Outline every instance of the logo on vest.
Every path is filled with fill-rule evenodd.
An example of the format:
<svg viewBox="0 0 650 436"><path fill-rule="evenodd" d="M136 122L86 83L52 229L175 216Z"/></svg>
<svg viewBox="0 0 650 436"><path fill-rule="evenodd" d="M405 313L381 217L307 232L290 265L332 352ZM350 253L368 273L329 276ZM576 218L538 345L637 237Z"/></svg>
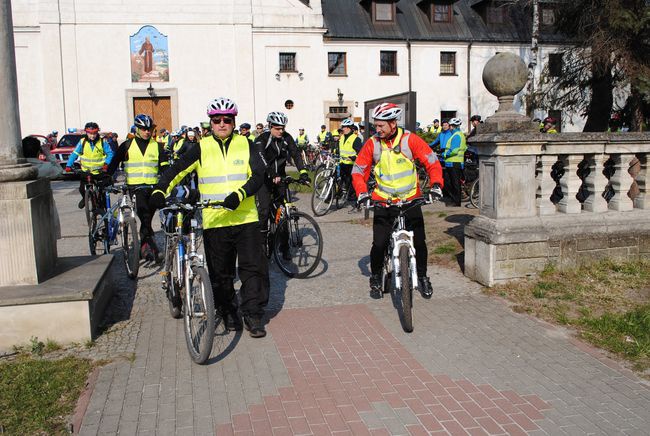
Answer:
<svg viewBox="0 0 650 436"><path fill-rule="evenodd" d="M244 165L244 161L240 159L237 159L233 160L233 165Z"/></svg>
<svg viewBox="0 0 650 436"><path fill-rule="evenodd" d="M398 158L396 161L396 163L400 164L406 162L406 159L402 158Z"/></svg>

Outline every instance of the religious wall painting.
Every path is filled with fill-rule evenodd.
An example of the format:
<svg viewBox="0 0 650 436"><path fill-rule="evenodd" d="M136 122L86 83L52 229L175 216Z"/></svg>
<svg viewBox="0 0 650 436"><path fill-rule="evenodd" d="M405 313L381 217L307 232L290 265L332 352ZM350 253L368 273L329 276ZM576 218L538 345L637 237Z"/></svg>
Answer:
<svg viewBox="0 0 650 436"><path fill-rule="evenodd" d="M133 83L144 82L169 82L169 69L168 46L167 36L163 35L154 26L146 25L141 28L138 32L130 37L131 78Z"/></svg>

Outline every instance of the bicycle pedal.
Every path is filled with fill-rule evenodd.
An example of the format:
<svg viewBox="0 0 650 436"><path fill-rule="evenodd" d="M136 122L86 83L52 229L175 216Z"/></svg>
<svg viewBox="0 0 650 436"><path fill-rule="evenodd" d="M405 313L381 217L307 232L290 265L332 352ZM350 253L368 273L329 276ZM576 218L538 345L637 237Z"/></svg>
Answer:
<svg viewBox="0 0 650 436"><path fill-rule="evenodd" d="M161 271L160 270L159 275L163 276L167 276L171 273L168 271Z"/></svg>

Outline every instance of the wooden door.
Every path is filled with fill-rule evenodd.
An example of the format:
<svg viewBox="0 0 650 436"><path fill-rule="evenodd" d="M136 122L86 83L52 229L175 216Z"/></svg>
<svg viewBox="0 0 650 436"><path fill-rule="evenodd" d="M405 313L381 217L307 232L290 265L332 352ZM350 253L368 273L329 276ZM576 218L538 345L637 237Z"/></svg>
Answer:
<svg viewBox="0 0 650 436"><path fill-rule="evenodd" d="M171 132L172 127L171 104L171 97L156 97L152 98L148 97L135 97L133 101L134 114L145 114L152 117L158 131L164 128Z"/></svg>
<svg viewBox="0 0 650 436"><path fill-rule="evenodd" d="M331 135L336 135L338 134L337 131L339 128L342 121L341 119L329 119L329 131L333 134Z"/></svg>

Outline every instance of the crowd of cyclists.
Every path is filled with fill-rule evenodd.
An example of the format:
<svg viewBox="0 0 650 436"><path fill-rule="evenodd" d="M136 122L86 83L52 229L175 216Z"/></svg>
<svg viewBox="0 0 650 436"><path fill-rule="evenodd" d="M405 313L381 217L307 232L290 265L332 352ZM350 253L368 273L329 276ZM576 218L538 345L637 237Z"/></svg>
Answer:
<svg viewBox="0 0 650 436"><path fill-rule="evenodd" d="M364 140L364 125L358 126L350 119L343 119L337 132L329 132L323 124L313 146L302 127L295 138L287 132L288 118L283 112L269 112L265 124L242 123L236 130L237 104L229 98L219 97L209 103L206 112L209 120L194 128L183 126L177 131L156 130L155 121L147 114L138 114L126 139L117 147L116 136L100 137L98 123L87 122L83 135L68 160L65 171L71 173L77 160L82 171L99 176L114 176L119 168L123 169L128 187L135 196L140 227L141 257L159 264L163 256L155 241L152 219L158 209L165 207L166 199L177 192L176 185L187 185L180 192L191 201L218 201L222 208L203 208L202 219L205 254L216 307L229 330L236 331L246 328L252 337L263 337L266 333L262 318L269 298L269 267L264 248L273 201L284 197L286 186L282 183L289 161L298 169L300 182L311 183L309 175L304 151L326 150L339 156L342 183L349 183L348 198L354 209L369 199L382 201L387 207L375 208L373 219L373 237L370 252L370 297L380 298L382 262L396 214L391 204L425 196L441 199L444 193L454 205L460 206L460 188L468 137L473 136L482 117L472 115L470 132L462 132L460 119L436 120L426 129L435 138L429 144L421 138L422 129L412 132L398 126L403 110L395 104L388 102L378 105L371 113L375 134ZM413 232L419 288L426 299L433 291L427 272L427 252L422 209L418 206L409 209L406 215L406 227ZM418 182L418 166L424 167L431 189L425 193ZM546 118L542 129L548 133L554 133L554 119ZM84 192L87 179L82 176L79 188L82 197L77 206L84 208ZM236 274L241 281L240 304L237 299L234 286ZM376 181L368 190L371 172Z"/></svg>

